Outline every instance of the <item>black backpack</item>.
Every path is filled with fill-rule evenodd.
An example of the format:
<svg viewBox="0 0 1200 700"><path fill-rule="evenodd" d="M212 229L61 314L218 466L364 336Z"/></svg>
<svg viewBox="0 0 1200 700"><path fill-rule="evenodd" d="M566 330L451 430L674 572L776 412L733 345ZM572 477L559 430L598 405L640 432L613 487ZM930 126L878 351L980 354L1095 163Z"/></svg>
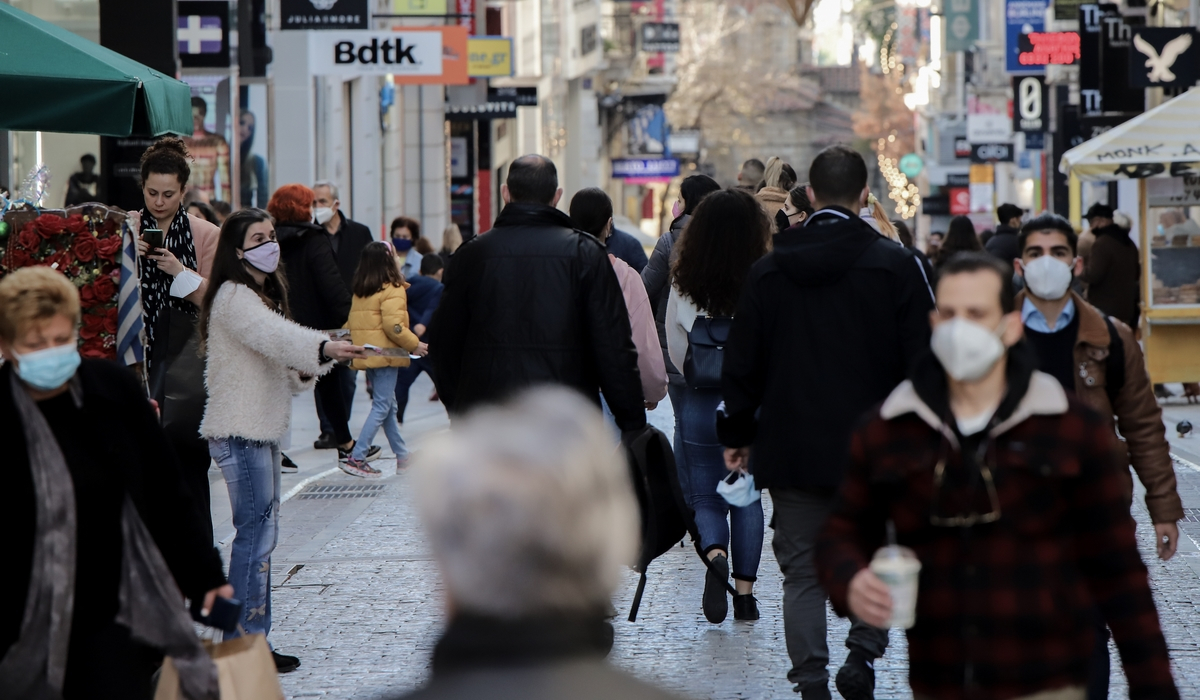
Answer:
<svg viewBox="0 0 1200 700"><path fill-rule="evenodd" d="M724 349L728 341L733 321L732 317L719 317L697 316L688 335L689 343L684 362L683 375L689 387L693 389L713 389L720 388Z"/></svg>

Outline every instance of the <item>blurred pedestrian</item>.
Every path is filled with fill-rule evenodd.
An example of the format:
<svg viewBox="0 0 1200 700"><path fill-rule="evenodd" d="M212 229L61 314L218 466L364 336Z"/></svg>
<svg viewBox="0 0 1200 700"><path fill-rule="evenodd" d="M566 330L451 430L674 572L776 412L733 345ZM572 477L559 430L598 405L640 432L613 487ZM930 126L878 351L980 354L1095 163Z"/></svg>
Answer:
<svg viewBox="0 0 1200 700"><path fill-rule="evenodd" d="M553 162L541 155L526 155L512 161L501 195L506 204L491 231L461 246L445 278L445 290L429 332L436 390L452 417L460 416L479 404L500 401L525 387L554 382L574 388L599 405L601 391L621 431L642 430L646 421L635 348L620 285L602 246L593 237L576 232L569 217L555 208L562 194Z"/></svg>
<svg viewBox="0 0 1200 700"><path fill-rule="evenodd" d="M411 331L407 305L406 284L398 269L392 249L383 242L373 242L364 248L355 277L353 304L346 326L351 332L351 340L356 345L387 349L399 348L407 352L401 356L370 356L352 361L351 367L356 370L365 370L372 388L372 407L350 457L340 464L342 470L350 475L362 477L379 477L382 473L368 464L368 448L381 426L384 430L396 460L397 474L407 465L409 453L397 424L396 381L398 372L410 364L409 354L423 357L428 353L427 346Z"/></svg>
<svg viewBox="0 0 1200 700"><path fill-rule="evenodd" d="M683 470L686 457L683 450L679 418L682 399L680 393L686 385L680 370L670 361L666 332L666 312L670 290L671 266L674 259L674 246L701 200L709 194L721 190L721 186L711 177L699 173L685 178L680 185L680 198L673 204L672 213L674 217L668 232L661 235L646 267L641 274L654 315L668 379L668 392L674 412L675 420L673 442L676 464L679 469Z"/></svg>
<svg viewBox="0 0 1200 700"><path fill-rule="evenodd" d="M1084 699L1093 645L1093 605L1112 628L1133 697L1178 699L1145 565L1140 560L1133 519L1129 515L1129 487L1109 417L1099 415L1074 398L1051 376L1035 370L1037 356L1021 339L1023 326L1014 301L1011 270L992 255L967 251L947 261L938 280L931 346L912 368L910 379L898 386L853 435L849 473L817 549L818 570L838 613L883 628L901 604L869 566L873 553L891 539L914 552L921 565L915 604L915 625L908 630L909 676L915 698L932 700L1036 698Z"/></svg>
<svg viewBox="0 0 1200 700"><path fill-rule="evenodd" d="M940 231L932 231L929 235L926 245L925 253L930 260L934 259L945 237L945 233Z"/></svg>
<svg viewBox="0 0 1200 700"><path fill-rule="evenodd" d="M621 260L640 275L648 263L648 258L640 240L632 234L618 229L613 226L605 244L610 254Z"/></svg>
<svg viewBox="0 0 1200 700"><path fill-rule="evenodd" d="M420 223L414 219L402 216L394 219L389 229L389 238L392 242L397 255L402 259L401 271L406 280L420 274L420 266L423 255L415 249L415 242L421 238Z"/></svg>
<svg viewBox="0 0 1200 700"><path fill-rule="evenodd" d="M290 320L287 286L279 271L280 247L270 215L260 209L247 209L231 215L222 228L210 284L203 300L198 326L206 353L205 379L210 393L200 431L224 476L228 488L235 534L231 550L229 579L244 609L237 634L269 634L271 626L271 555L278 540L281 456L279 443L289 429L293 394L312 388L314 377L327 373L337 361L363 357L363 350L346 341L332 341L323 333ZM278 672L289 672L299 666L299 658L272 651Z"/></svg>
<svg viewBox="0 0 1200 700"><path fill-rule="evenodd" d="M238 134L240 158L240 200L242 207L250 207L265 208L270 193L266 159L262 155L252 152L254 137L256 133L256 117L254 113L243 108L239 115Z"/></svg>
<svg viewBox="0 0 1200 700"><path fill-rule="evenodd" d="M410 329L423 343L427 342L428 329L431 324L432 317L440 302L444 287L442 282L445 268L441 256L432 255L423 257L421 263L421 274L407 281L407 306ZM410 365L399 369L394 392L397 403L397 411L396 416L398 423L403 424L406 407L408 403L410 388L422 371L433 378L433 366L429 357L426 355L418 359L412 359ZM436 394L430 400L436 400Z"/></svg>
<svg viewBox="0 0 1200 700"><path fill-rule="evenodd" d="M723 363L722 395L726 406L717 416L717 430L730 470L751 468L757 487L770 490L774 508L773 548L784 575L784 628L792 667L787 676L805 700L828 700L828 686L825 593L817 581L813 555L817 534L833 504L848 461L849 434L862 413L886 396L904 378L906 368L929 343L928 313L934 306L919 263L909 251L882 236L857 216L867 199L867 167L860 154L842 145L824 149L812 162L808 196L817 210L803 227L775 235L773 251L753 266L737 308ZM886 633L859 622L852 625L846 644L850 652L836 677L837 687L846 700L873 698L873 661L885 653Z"/></svg>
<svg viewBox="0 0 1200 700"><path fill-rule="evenodd" d="M1026 287L1016 298L1027 340L1037 356L1039 368L1059 381L1063 388L1103 416L1114 417L1111 424L1125 440L1118 443L1123 465L1131 465L1146 489L1145 501L1156 535L1158 554L1164 561L1174 556L1179 536L1178 522L1184 515L1162 417L1147 371L1144 357L1132 330L1118 319L1109 318L1070 289L1073 276L1082 272L1082 260L1076 256L1076 235L1068 220L1046 213L1028 222L1018 236L1022 255L1017 265ZM1109 673L1108 631L1099 615L1089 693L1091 697L1107 698ZM1133 501L1132 481L1127 481L1127 497Z"/></svg>
<svg viewBox="0 0 1200 700"><path fill-rule="evenodd" d="M1090 256L1080 278L1087 286L1087 300L1106 314L1112 316L1133 328L1138 328L1141 292L1139 283L1141 273L1140 254L1130 235L1129 228L1118 225L1114 219L1115 213L1106 205L1095 204L1089 209L1085 217L1095 237Z"/></svg>
<svg viewBox="0 0 1200 700"><path fill-rule="evenodd" d="M982 242L986 251L1009 265L1013 265L1015 260L1021 257L1022 253L1017 240L1021 227L1021 220L1025 211L1011 203L1006 203L997 208L997 216L999 223L993 236L988 240Z"/></svg>
<svg viewBox="0 0 1200 700"><path fill-rule="evenodd" d="M6 539L0 630L0 692L6 698L126 698L148 700L153 696L152 678L164 651L147 646L150 639L175 645L188 639L172 638L171 629L192 631L179 592L211 609L215 597L234 598L212 544L211 525L184 480L180 466L141 385L131 371L113 362L80 358L77 348L81 309L77 288L62 274L45 266L16 269L0 280L0 356L0 438L4 445L4 488L0 490L0 523ZM155 562L146 559L144 546L163 556ZM158 586L135 577L150 573Z"/></svg>
<svg viewBox="0 0 1200 700"><path fill-rule="evenodd" d="M611 596L637 552L639 514L624 459L613 448L600 414L578 395L556 387L531 390L499 407L482 408L459 420L452 432L419 457L414 474L416 499L424 530L444 584L449 623L433 651L431 679L421 689L405 697L417 700L557 700L568 697L590 700L669 700L669 695L614 668L603 659L612 645L614 631L604 618ZM483 237L500 234L504 226Z"/></svg>
<svg viewBox="0 0 1200 700"><path fill-rule="evenodd" d="M443 230L443 243L442 248L437 252L442 259L443 263L443 267L447 266L451 257L454 253L463 243L463 237L460 229L457 224L451 223Z"/></svg>
<svg viewBox="0 0 1200 700"><path fill-rule="evenodd" d="M646 408L653 410L666 395L667 389L666 370L647 294L638 273L624 261L610 252L608 258L618 279L627 310L634 344L638 354L638 366ZM602 243L607 245L612 239L613 227L613 208L611 200L603 190L594 187L581 190L570 200L569 211L573 224L579 229L595 236Z"/></svg>
<svg viewBox="0 0 1200 700"><path fill-rule="evenodd" d="M761 160L752 158L745 161L742 165L736 179L738 188L744 189L753 194L757 192L764 178L765 166Z"/></svg>
<svg viewBox="0 0 1200 700"><path fill-rule="evenodd" d="M215 211L211 205L197 200L188 203L186 209L188 214L195 217L200 218L216 226L220 227L220 220Z"/></svg>
<svg viewBox="0 0 1200 700"><path fill-rule="evenodd" d="M195 324L216 251L220 228L187 212L183 204L191 172L189 152L180 138L167 137L157 140L142 155L140 166L144 209L130 213L130 226L138 235L138 252L146 259L140 275L149 386L162 414L171 418L163 425L180 462L184 479L209 519L211 497L208 472L212 462L207 446L197 433L206 396L203 375L195 344ZM152 250L146 238L148 230L163 243Z"/></svg>
<svg viewBox="0 0 1200 700"><path fill-rule="evenodd" d="M882 204L873 194L868 193L866 205L860 210L859 215L861 219L882 235L892 240L899 242L898 234L888 218Z"/></svg>
<svg viewBox="0 0 1200 700"><path fill-rule="evenodd" d="M980 243L973 223L968 217L959 215L954 217L951 221L946 235L935 255L931 256L936 269L940 269L949 259L959 252L979 251L983 248Z"/></svg>
<svg viewBox="0 0 1200 700"><path fill-rule="evenodd" d="M322 330L342 328L351 310L351 296L344 286L329 239L322 227L314 222L315 195L313 191L300 183L283 185L273 193L268 204L268 211L275 220L274 230L281 251L282 275L287 282L289 318L302 326ZM347 458L354 441L348 425L349 416L338 376L331 374L317 381L315 399L328 424L328 433L324 427L313 449L339 449L339 460Z"/></svg>
<svg viewBox="0 0 1200 700"><path fill-rule="evenodd" d="M74 173L69 177L67 191L64 206L67 207L96 201L98 196L98 185L99 177L95 172L97 161L96 156L89 152L80 157L80 170Z"/></svg>
<svg viewBox="0 0 1200 700"><path fill-rule="evenodd" d="M791 189L782 209L775 215L775 232L781 232L790 228L803 225L812 214L814 210L806 192L808 183L795 186Z"/></svg>
<svg viewBox="0 0 1200 700"><path fill-rule="evenodd" d="M753 593L762 547L764 524L761 497L734 507L716 489L726 476L722 447L716 432L716 412L722 401L719 363L709 377L702 377L684 360L704 349L689 347L695 331L707 342L709 328L732 321L742 289L753 265L768 252L772 226L758 202L744 191L733 189L712 193L701 202L679 240L672 275L673 281L666 314L668 347L674 366L683 368L685 383L678 406L683 451L686 455L679 477L684 496L693 510L700 537L699 548L711 562L706 574L702 609L710 623L724 622L728 609L726 588L732 552L732 573L737 593L733 599L735 620L758 620L759 613Z"/></svg>
<svg viewBox="0 0 1200 700"><path fill-rule="evenodd" d="M225 219L232 213L232 206L227 202L219 200L214 200L209 203L218 217L219 224L223 224Z"/></svg>
<svg viewBox="0 0 1200 700"><path fill-rule="evenodd" d="M762 187L753 195L763 208L772 226L772 234L782 230L777 227L776 220L778 212L782 210L788 198L790 190L795 186L797 179L794 169L778 157L771 157L767 163L764 170Z"/></svg>

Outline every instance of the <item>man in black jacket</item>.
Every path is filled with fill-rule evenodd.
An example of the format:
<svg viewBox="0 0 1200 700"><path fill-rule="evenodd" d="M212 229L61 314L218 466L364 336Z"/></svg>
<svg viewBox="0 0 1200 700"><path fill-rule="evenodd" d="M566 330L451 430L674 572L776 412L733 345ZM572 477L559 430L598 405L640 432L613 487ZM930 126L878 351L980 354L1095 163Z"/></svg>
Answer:
<svg viewBox="0 0 1200 700"><path fill-rule="evenodd" d="M751 465L758 488L769 488L774 507L772 546L784 575L784 631L793 667L787 675L805 700L829 700L825 609L826 593L819 585L813 557L816 538L830 510L848 462L850 433L857 420L905 378L908 365L929 346L928 314L933 308L932 294L918 259L909 250L883 237L857 216L868 196L866 166L860 154L846 147L834 146L821 151L810 168L808 196L817 210L803 227L776 234L774 251L755 264L747 280L724 357L722 388L725 404L716 423L730 469ZM888 633L855 620L846 643L851 652L836 676L838 690L846 700L873 699L874 681L873 660L883 655Z"/></svg>
<svg viewBox="0 0 1200 700"><path fill-rule="evenodd" d="M1021 221L1024 211L1015 205L1006 203L1001 205L996 212L999 222L994 235L986 242L985 249L991 254L1011 266L1014 260L1022 257L1018 242L1018 237L1021 226Z"/></svg>
<svg viewBox="0 0 1200 700"><path fill-rule="evenodd" d="M375 239L367 226L349 219L340 211L339 189L333 181L323 180L315 183L313 189L316 200L315 212L317 223L323 227L334 253L338 268L348 294L352 294L352 282L363 248ZM356 385L356 373L347 366L338 363L325 381L334 381L339 388L345 405L345 415L350 416ZM333 427L318 401L317 410L322 434L313 446L319 449L330 449L334 447L332 436Z"/></svg>
<svg viewBox="0 0 1200 700"><path fill-rule="evenodd" d="M527 154L512 163L501 195L506 204L492 230L465 243L454 254L454 264L446 271L443 295L428 334L435 382L440 398L452 415L459 416L480 404L501 401L516 391L538 384L553 383L568 385L599 404L601 390L622 432L643 429L646 421L637 358L622 292L602 244L590 235L574 230L568 216L554 208L561 196L554 164L545 157Z"/></svg>

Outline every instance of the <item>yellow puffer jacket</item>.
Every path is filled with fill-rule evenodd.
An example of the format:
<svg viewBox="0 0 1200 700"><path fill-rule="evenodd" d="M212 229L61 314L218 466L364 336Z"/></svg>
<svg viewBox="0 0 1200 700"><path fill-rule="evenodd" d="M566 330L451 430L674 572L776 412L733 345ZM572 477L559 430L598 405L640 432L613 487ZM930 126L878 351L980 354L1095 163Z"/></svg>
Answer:
<svg viewBox="0 0 1200 700"><path fill-rule="evenodd" d="M356 345L370 344L382 348L402 348L410 352L417 349L420 340L408 328L406 283L403 287L387 286L381 291L369 297L353 296L352 307L345 328L351 331L351 340ZM408 357L376 356L352 361L351 368L358 370L386 367L406 367L411 363Z"/></svg>

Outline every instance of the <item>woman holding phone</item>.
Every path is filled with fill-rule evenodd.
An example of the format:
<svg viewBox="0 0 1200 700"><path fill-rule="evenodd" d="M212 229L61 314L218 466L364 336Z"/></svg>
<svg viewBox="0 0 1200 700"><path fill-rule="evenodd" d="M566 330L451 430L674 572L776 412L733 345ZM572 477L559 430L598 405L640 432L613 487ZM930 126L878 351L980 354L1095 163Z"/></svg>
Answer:
<svg viewBox="0 0 1200 700"><path fill-rule="evenodd" d="M184 478L203 514L211 541L212 532L208 470L212 462L205 443L197 432L204 405L203 365L196 352L194 329L200 303L207 288L220 229L202 218L189 214L184 204L190 173L190 156L181 138L165 137L152 144L141 157L140 172L145 207L139 212L130 212L131 225L139 235L141 293L147 344L146 362L152 397L158 401L164 427L180 461Z"/></svg>
<svg viewBox="0 0 1200 700"><path fill-rule="evenodd" d="M314 378L330 371L336 361L364 357L364 349L345 341L331 341L325 334L289 321L286 287L279 269L280 249L272 219L264 210L248 209L231 214L222 227L209 284L201 304L198 329L206 354L205 379L209 392L200 431L225 478L229 492L235 531L228 578L243 606L240 632L269 634L271 619L270 588L270 558L277 541L281 462L280 441L289 429L293 395L312 388ZM278 671L287 672L299 667L299 659L272 651Z"/></svg>

